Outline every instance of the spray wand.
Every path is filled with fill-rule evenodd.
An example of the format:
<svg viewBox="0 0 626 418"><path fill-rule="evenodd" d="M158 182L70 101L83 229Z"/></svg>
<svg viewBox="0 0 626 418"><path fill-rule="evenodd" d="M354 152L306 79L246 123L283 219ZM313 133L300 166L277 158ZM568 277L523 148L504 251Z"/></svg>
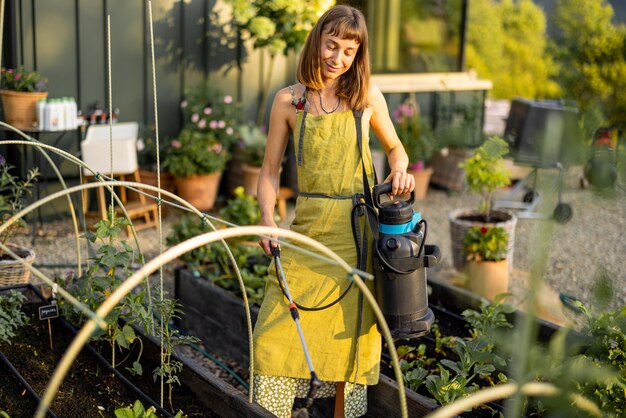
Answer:
<svg viewBox="0 0 626 418"><path fill-rule="evenodd" d="M283 292L288 299L291 315L296 325L297 329L311 376L310 381L309 391L308 391L304 408L296 413L298 417L303 418L308 417L308 410L311 406L316 393L321 386L322 382L318 378L314 370L314 369L303 334L299 318L299 311L291 296L287 281L280 260L280 249L277 247L272 247L272 254L274 257L277 275L277 278L283 289Z"/></svg>

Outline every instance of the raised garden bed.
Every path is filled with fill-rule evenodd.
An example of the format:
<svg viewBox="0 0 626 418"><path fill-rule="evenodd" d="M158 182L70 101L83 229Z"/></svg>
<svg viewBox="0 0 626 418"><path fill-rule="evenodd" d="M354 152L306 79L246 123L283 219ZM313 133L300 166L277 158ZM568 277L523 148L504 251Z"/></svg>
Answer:
<svg viewBox="0 0 626 418"><path fill-rule="evenodd" d="M144 371L142 378L131 377L125 367L130 365L123 364L113 370L108 362L91 346L85 347L73 365L51 406L49 416L68 417L93 417L112 416L114 409L132 404L137 398L147 407L151 405L156 406L160 417L173 416L169 412L160 408L155 400L160 398L160 386L152 379L152 371L158 363L160 352L159 345L153 338L142 335L143 353L141 360ZM38 306L43 304L43 298L29 285L20 290L29 296L30 303L24 305L24 310L31 317L28 325L21 328L10 344L0 343L0 352L9 362L1 364L3 383L0 387L0 405L12 417L33 416L44 390L59 360L74 337L75 332L69 324L61 318L51 319L52 350L49 336L47 320L39 321L36 314ZM245 396L184 355L178 355L176 359L183 363L183 369L178 375L182 385L174 385L174 408L183 410L188 417L268 417L267 412L257 405L248 403ZM32 387L32 393L25 389L25 382Z"/></svg>

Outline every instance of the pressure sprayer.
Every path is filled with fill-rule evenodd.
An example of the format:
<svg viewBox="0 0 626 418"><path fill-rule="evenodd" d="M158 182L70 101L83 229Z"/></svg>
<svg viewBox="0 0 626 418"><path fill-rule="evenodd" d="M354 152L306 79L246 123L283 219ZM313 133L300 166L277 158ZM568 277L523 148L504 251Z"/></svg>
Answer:
<svg viewBox="0 0 626 418"><path fill-rule="evenodd" d="M380 203L381 195L390 193L392 189L391 183L384 183L375 186L373 190L373 202L378 211L378 234L373 243L373 264L375 280L376 298L388 324L393 338L414 338L427 334L434 320L433 312L428 307L426 275L425 269L438 265L441 254L438 246L425 244L427 232L427 222L421 218L420 213L413 210L412 205L416 196L412 191L408 200L390 200Z"/></svg>

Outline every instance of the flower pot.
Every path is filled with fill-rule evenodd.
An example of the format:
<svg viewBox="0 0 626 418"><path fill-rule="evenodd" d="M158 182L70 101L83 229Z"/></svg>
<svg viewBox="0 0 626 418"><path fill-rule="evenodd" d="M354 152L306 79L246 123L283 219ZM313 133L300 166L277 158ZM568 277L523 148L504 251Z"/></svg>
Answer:
<svg viewBox="0 0 626 418"><path fill-rule="evenodd" d="M472 292L488 299L493 300L497 295L508 291L509 273L509 263L507 259L497 261L468 261L466 266L467 282L467 288Z"/></svg>
<svg viewBox="0 0 626 418"><path fill-rule="evenodd" d="M433 168L427 167L421 170L407 170L408 173L413 175L415 180L415 200L420 200L425 198L429 187L430 179L433 172Z"/></svg>
<svg viewBox="0 0 626 418"><path fill-rule="evenodd" d="M452 211L448 216L450 222L451 244L451 250L453 258L453 266L457 271L462 272L467 264L467 261L463 252L463 243L467 230L476 225L481 226L497 226L501 227L507 232L509 237L507 247L507 260L509 260L509 270L512 270L513 262L515 234L515 229L517 221L517 216L511 212L496 210L492 210L488 221L481 219L482 217L476 210L464 208Z"/></svg>
<svg viewBox="0 0 626 418"><path fill-rule="evenodd" d="M21 261L13 259L10 255L6 254L0 259L0 287L21 284L25 284L29 282L30 274L30 269L21 262ZM15 253L28 265L32 265L36 256L32 249L11 244L8 244L9 249Z"/></svg>
<svg viewBox="0 0 626 418"><path fill-rule="evenodd" d="M252 166L244 163L242 167L243 177L243 183L246 194L256 197L257 195L257 186L261 167Z"/></svg>
<svg viewBox="0 0 626 418"><path fill-rule="evenodd" d="M222 174L221 171L217 173L213 173L201 175L195 175L183 178L175 177L175 181L179 196L184 199L198 209L202 211L207 210L211 210L214 206Z"/></svg>
<svg viewBox="0 0 626 418"><path fill-rule="evenodd" d="M21 92L6 90L0 90L5 121L9 124L19 129L26 130L36 129L38 125L37 108L37 104L39 100L47 98L49 92Z"/></svg>

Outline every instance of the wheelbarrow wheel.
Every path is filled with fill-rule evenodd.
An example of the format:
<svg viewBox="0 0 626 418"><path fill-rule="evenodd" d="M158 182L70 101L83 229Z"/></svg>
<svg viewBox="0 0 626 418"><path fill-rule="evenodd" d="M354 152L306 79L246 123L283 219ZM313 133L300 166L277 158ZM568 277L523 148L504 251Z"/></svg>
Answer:
<svg viewBox="0 0 626 418"><path fill-rule="evenodd" d="M559 223L565 223L569 221L572 217L573 211L570 205L565 203L559 203L555 208L553 214L555 220Z"/></svg>
<svg viewBox="0 0 626 418"><path fill-rule="evenodd" d="M522 199L524 203L532 203L538 196L538 192L537 192L534 190L529 190L524 194L523 199Z"/></svg>

